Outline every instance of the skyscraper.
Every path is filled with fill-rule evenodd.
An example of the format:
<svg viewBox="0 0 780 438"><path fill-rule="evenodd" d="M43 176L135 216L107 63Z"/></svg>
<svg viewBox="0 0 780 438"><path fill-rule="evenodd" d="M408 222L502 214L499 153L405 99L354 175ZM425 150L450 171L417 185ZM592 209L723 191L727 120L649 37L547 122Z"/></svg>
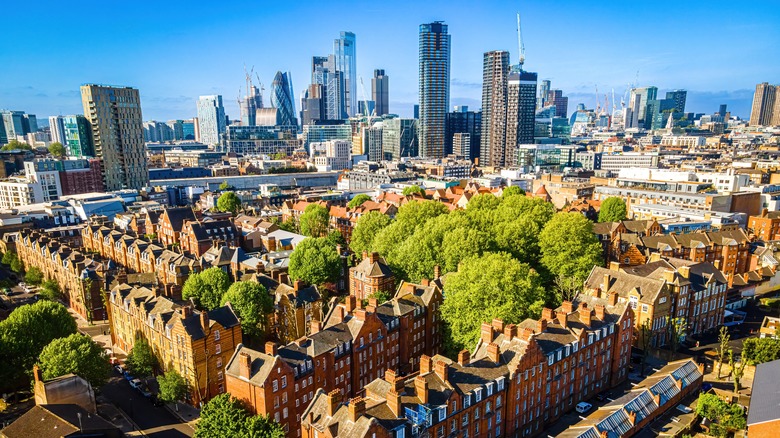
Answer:
<svg viewBox="0 0 780 438"><path fill-rule="evenodd" d="M278 71L276 74L272 83L271 106L278 110L277 119L282 126L298 126L298 124L294 102L294 98L290 73Z"/></svg>
<svg viewBox="0 0 780 438"><path fill-rule="evenodd" d="M551 89L547 91L547 96L545 102L545 106L555 106L555 117L561 117L566 118L568 109L568 97L562 95L562 90L555 89Z"/></svg>
<svg viewBox="0 0 780 438"><path fill-rule="evenodd" d="M0 117L3 117L0 121L4 126L5 138L0 139L3 143L15 140L17 136L24 136L38 131L37 120L35 115L27 114L23 111L0 111Z"/></svg>
<svg viewBox="0 0 780 438"><path fill-rule="evenodd" d="M57 116L49 116L49 124L51 139L52 142L58 142L64 145L66 143L64 129L64 117L59 115Z"/></svg>
<svg viewBox="0 0 780 438"><path fill-rule="evenodd" d="M666 93L666 99L674 101L674 111L681 114L685 112L685 109L687 97L687 90L674 90Z"/></svg>
<svg viewBox="0 0 780 438"><path fill-rule="evenodd" d="M382 143L383 153L383 159L388 160L396 160L403 157L415 157L418 155L417 136L417 119L390 118L383 121L383 139Z"/></svg>
<svg viewBox="0 0 780 438"><path fill-rule="evenodd" d="M468 106L455 106L454 111L447 113L445 154L455 153L454 144L454 135L457 133L465 133L469 134L470 144L469 150L470 154L466 158L472 161L476 158L482 160L480 150L481 143L482 115L482 111L469 111Z"/></svg>
<svg viewBox="0 0 780 438"><path fill-rule="evenodd" d="M351 32L342 31L339 38L334 40L334 55L335 61L334 65L335 71L341 72L343 76L344 96L344 106L349 116L354 116L357 112L357 102L356 83L357 79L356 64L356 41L355 34Z"/></svg>
<svg viewBox="0 0 780 438"><path fill-rule="evenodd" d="M343 120L347 118L345 73L336 69L337 60L335 55L330 55L326 57L320 56L312 56L312 72L311 87L306 91L302 104L307 107L302 109L304 113L303 117L307 119L307 124L317 121L326 120Z"/></svg>
<svg viewBox="0 0 780 438"><path fill-rule="evenodd" d="M420 25L419 32L419 135L420 156L425 157L439 158L444 156L446 117L449 106L450 58L451 37L448 33L448 26L439 20L435 22Z"/></svg>
<svg viewBox="0 0 780 438"><path fill-rule="evenodd" d="M371 84L372 90L372 99L375 103L375 107L376 115L379 116L389 114L389 78L385 73L385 69L375 69Z"/></svg>
<svg viewBox="0 0 780 438"><path fill-rule="evenodd" d="M507 90L510 67L508 51L491 51L484 53L483 58L482 117L480 155L480 164L488 166L503 166L505 162L507 118Z"/></svg>
<svg viewBox="0 0 780 438"><path fill-rule="evenodd" d="M205 144L212 146L220 144L221 136L226 132L226 118L221 95L211 95L207 96L200 96L197 105L200 137L200 141Z"/></svg>
<svg viewBox="0 0 780 438"><path fill-rule="evenodd" d="M145 151L139 90L129 87L116 87L88 84L81 87L82 101L85 116L91 125L95 156L103 159L103 176L107 192L123 189L140 189L146 186L149 180Z"/></svg>
<svg viewBox="0 0 780 438"><path fill-rule="evenodd" d="M65 141L61 143L65 146L68 156L81 158L88 157L94 157L95 153L92 135L92 128L89 120L85 117L81 115L62 116L63 124L63 134Z"/></svg>
<svg viewBox="0 0 780 438"><path fill-rule="evenodd" d="M750 121L750 126L768 126L775 123L780 124L780 104L776 105L778 98L777 87L765 82L757 85L753 100ZM773 119L779 119L775 122L773 122ZM776 112L779 114L774 114Z"/></svg>
<svg viewBox="0 0 780 438"><path fill-rule="evenodd" d="M506 137L505 166L514 166L517 162L519 145L534 143L535 117L537 85L537 73L529 72L522 70L522 64L518 64L508 76L507 107L507 120Z"/></svg>
<svg viewBox="0 0 780 438"><path fill-rule="evenodd" d="M539 85L539 90L537 100L537 110L545 107L548 103L548 99L549 93L551 89L551 80L542 80Z"/></svg>
<svg viewBox="0 0 780 438"><path fill-rule="evenodd" d="M646 123L646 119L645 115L648 101L657 99L657 87L652 86L648 87L635 88L631 90L629 102L629 107L631 115L631 119L626 119L626 128L645 128Z"/></svg>
<svg viewBox="0 0 780 438"><path fill-rule="evenodd" d="M263 103L261 91L258 87L251 84L251 80L247 80L248 88L248 92L244 99L240 101L241 123L244 126L256 126L256 115L257 109L263 109Z"/></svg>

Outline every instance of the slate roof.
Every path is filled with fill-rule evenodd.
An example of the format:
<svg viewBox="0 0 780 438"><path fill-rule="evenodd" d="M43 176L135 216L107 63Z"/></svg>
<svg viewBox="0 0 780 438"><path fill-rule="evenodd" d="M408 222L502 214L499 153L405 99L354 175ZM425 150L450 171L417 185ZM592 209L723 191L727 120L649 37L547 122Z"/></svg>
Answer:
<svg viewBox="0 0 780 438"><path fill-rule="evenodd" d="M648 278L620 271L616 271L596 266L592 270L588 278L585 283L586 288L593 289L599 289L603 287L605 275L609 275L609 290L601 292L609 293L612 292L617 292L620 297L624 298L628 297L629 292L636 289L640 296L640 301L651 304L655 302L658 296L664 289L665 281L651 278Z"/></svg>
<svg viewBox="0 0 780 438"><path fill-rule="evenodd" d="M249 355L251 360L249 382L259 386L264 385L268 376L273 369L275 363L279 357L276 357L245 347L241 344L239 344L228 363L226 367L226 373L246 381L240 375L240 360L237 360L242 352Z"/></svg>
<svg viewBox="0 0 780 438"><path fill-rule="evenodd" d="M750 405L747 420L747 425L749 426L761 423L780 420L780 360L776 360L767 363L759 364L756 368Z"/></svg>
<svg viewBox="0 0 780 438"><path fill-rule="evenodd" d="M181 230L185 221L196 221L197 219L191 207L176 207L174 208L168 208L164 209L164 215L167 215L169 221L173 229L179 231Z"/></svg>
<svg viewBox="0 0 780 438"><path fill-rule="evenodd" d="M99 416L88 412L80 406L73 404L52 404L50 405L39 405L35 406L0 432L4 436L10 438L26 438L30 437L43 438L57 438L80 435L80 427L85 435L100 437L119 437L123 436L120 430ZM78 414L82 414L80 421Z"/></svg>
<svg viewBox="0 0 780 438"><path fill-rule="evenodd" d="M378 257L372 264L371 257L366 257L354 268L357 272L361 273L367 277L386 277L391 276L394 274L382 257Z"/></svg>

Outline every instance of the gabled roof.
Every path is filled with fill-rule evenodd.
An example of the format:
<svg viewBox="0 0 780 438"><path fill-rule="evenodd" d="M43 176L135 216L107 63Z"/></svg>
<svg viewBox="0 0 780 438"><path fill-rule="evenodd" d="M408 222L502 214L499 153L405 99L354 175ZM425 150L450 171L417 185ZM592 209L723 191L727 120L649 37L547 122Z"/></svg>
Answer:
<svg viewBox="0 0 780 438"><path fill-rule="evenodd" d="M617 292L621 298L627 298L630 292L635 290L639 293L641 302L651 304L655 303L658 296L664 289L665 281L631 274L620 271L616 271L596 266L592 270L588 278L585 283L586 288L591 289L602 289L603 293ZM605 276L609 276L609 289L605 291L603 289Z"/></svg>
<svg viewBox="0 0 780 438"><path fill-rule="evenodd" d="M242 380L247 380L255 385L260 386L265 384L269 374L281 359L279 356L273 356L251 349L239 344L234 352L225 369L226 373ZM241 353L249 355L251 361L249 379L246 379L240 376L240 360L236 359L240 357Z"/></svg>
<svg viewBox="0 0 780 438"><path fill-rule="evenodd" d="M759 364L756 368L751 399L748 414L747 423L748 427L761 423L780 420L780 359L775 361Z"/></svg>
<svg viewBox="0 0 780 438"><path fill-rule="evenodd" d="M173 208L167 208L163 210L163 216L167 217L173 229L179 231L181 230L185 221L196 221L197 219L191 207L177 207Z"/></svg>
<svg viewBox="0 0 780 438"><path fill-rule="evenodd" d="M26 438L30 437L41 438L59 438L78 435L117 437L123 436L122 432L113 425L99 416L91 413L76 404L51 404L49 405L39 405L35 406L8 426L2 430L2 435L9 438Z"/></svg>

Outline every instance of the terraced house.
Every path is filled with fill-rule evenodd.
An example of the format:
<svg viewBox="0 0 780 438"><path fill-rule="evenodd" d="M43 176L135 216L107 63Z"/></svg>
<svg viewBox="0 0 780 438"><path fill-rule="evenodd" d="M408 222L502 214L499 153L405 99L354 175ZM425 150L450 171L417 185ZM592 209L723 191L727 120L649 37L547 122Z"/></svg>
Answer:
<svg viewBox="0 0 780 438"><path fill-rule="evenodd" d="M459 353L457 362L439 355L421 357L418 371L400 377L392 368L366 386L364 395L346 401L340 393L319 389L302 416L302 436L306 438L343 436L356 437L403 437L424 436L483 437L532 436L543 432L545 424L553 422L578 402L625 380L633 328L631 308L625 304L596 297L584 297L581 301L566 303L558 310L545 309L542 320L505 325L500 319L482 326L482 334L472 357L467 349Z"/></svg>
<svg viewBox="0 0 780 438"><path fill-rule="evenodd" d="M227 305L208 312L194 310L189 303L183 304L161 294L162 290L124 284L119 284L110 291L108 302L110 324L113 345L129 353L139 337L144 338L151 346L163 371L174 369L186 379L190 388L187 400L194 405L203 403L226 390L224 369L232 353L241 342L242 336L241 326L233 310Z"/></svg>
<svg viewBox="0 0 780 438"><path fill-rule="evenodd" d="M19 258L27 269L33 266L38 267L42 272L45 279L53 279L60 285L66 304L88 321L103 320L107 317L102 295L106 283L111 281L115 273L116 264L109 260L76 250L52 237L42 230L25 229L19 232L16 239L16 250Z"/></svg>

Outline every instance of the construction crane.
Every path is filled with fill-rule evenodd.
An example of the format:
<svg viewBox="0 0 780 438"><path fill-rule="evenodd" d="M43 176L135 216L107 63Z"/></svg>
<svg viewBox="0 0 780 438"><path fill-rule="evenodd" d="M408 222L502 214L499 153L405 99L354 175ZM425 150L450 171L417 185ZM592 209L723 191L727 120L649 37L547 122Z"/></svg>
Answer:
<svg viewBox="0 0 780 438"><path fill-rule="evenodd" d="M263 84L260 78L258 73L255 73L256 76L258 81L258 84L260 92L260 102L261 106L258 108L263 108L263 101L264 91L265 89Z"/></svg>
<svg viewBox="0 0 780 438"><path fill-rule="evenodd" d="M521 20L519 11L517 14L517 30L518 38L519 60L518 64L521 68L524 64L525 58L525 50L524 45L522 39Z"/></svg>
<svg viewBox="0 0 780 438"><path fill-rule="evenodd" d="M366 119L368 124L370 122L369 118L374 116L375 112L375 108L373 109L372 110L370 115L369 116L368 109L368 102L365 89L363 80L362 76L363 75L359 76L359 80L361 88L361 91L364 103L364 110Z"/></svg>

